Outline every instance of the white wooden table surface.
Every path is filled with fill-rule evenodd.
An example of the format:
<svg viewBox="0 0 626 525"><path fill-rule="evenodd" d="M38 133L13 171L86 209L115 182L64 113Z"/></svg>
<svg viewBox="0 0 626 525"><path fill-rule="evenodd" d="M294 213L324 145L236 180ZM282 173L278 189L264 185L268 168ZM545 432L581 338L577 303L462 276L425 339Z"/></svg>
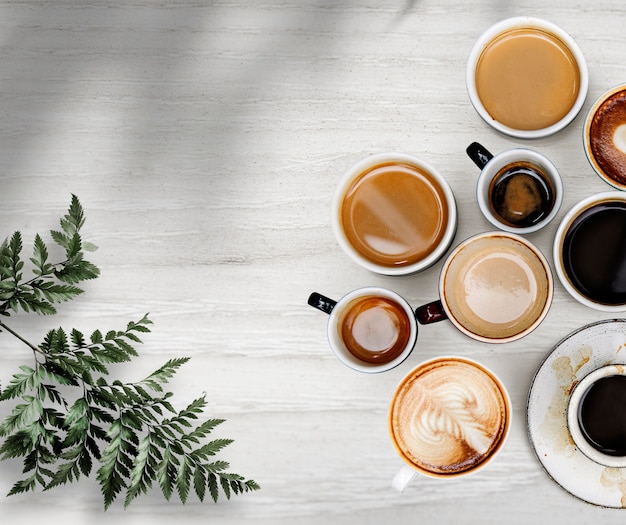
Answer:
<svg viewBox="0 0 626 525"><path fill-rule="evenodd" d="M446 322L421 328L417 349L400 368L374 377L351 372L332 356L325 338L326 317L305 304L310 291L335 297L362 285L383 285L401 293L415 306L434 299L440 263L424 273L402 278L379 277L355 266L336 246L329 224L330 199L339 176L352 164L371 153L394 150L415 154L441 170L457 196L460 219L456 243L473 234L490 229L477 208L473 191L477 170L463 151L475 139L494 152L523 144L547 154L560 169L565 183L564 203L556 222L531 237L549 259L556 224L569 208L586 195L610 188L591 171L582 149L581 130L586 110L603 91L626 80L626 5L620 0L573 2L569 0L394 0L383 2L312 0L239 1L175 0L0 1L0 237L21 229L29 246L35 233L55 228L73 193L79 196L88 216L84 234L101 248L92 256L103 275L87 285L87 293L49 318L15 317L12 326L38 342L51 327L119 328L149 311L155 323L128 378L137 379L171 357L192 356L173 384L179 406L205 391L210 402L208 415L228 419L214 434L236 440L220 454L240 473L259 482L263 490L219 503L165 503L157 488L124 511L118 503L105 513L96 480L0 500L1 523L218 523L222 524L413 523L622 523L626 512L595 507L570 496L546 475L528 443L525 419L526 399L533 374L553 345L574 329L609 316L575 303L557 281L553 305L545 322L527 338L505 345L486 345L467 339ZM511 438L497 461L478 475L448 483L422 479L402 494L393 493L389 482L400 465L387 436L386 410L394 386L413 366L440 353L474 357L499 373L511 392L515 419ZM589 61L590 91L582 113L567 129L550 138L526 142L508 138L486 127L470 105L464 83L465 60L474 41L491 24L513 15L535 15L559 24L574 36ZM0 334L0 381L5 384L29 353L7 334ZM0 493L5 494L20 475L20 462L0 462Z"/></svg>

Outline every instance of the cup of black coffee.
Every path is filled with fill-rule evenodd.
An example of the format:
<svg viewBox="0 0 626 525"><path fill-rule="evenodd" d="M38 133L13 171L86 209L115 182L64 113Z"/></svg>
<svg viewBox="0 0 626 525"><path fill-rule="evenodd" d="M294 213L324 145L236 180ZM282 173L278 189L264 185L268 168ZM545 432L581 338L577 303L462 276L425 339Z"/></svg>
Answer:
<svg viewBox="0 0 626 525"><path fill-rule="evenodd" d="M567 424L572 439L579 450L591 460L604 466L617 468L626 467L626 364L610 364L592 371L577 384L570 396L567 413Z"/></svg>
<svg viewBox="0 0 626 525"><path fill-rule="evenodd" d="M466 150L467 154L481 170L477 183L476 194L479 207L486 219L494 226L509 233L528 234L539 230L551 222L559 211L563 197L563 184L557 168L547 157L536 151L524 148L509 149L494 156L481 144L474 142Z"/></svg>
<svg viewBox="0 0 626 525"><path fill-rule="evenodd" d="M564 288L579 302L596 310L615 312L626 310L626 193L619 191L610 191L593 195L584 199L574 206L562 219L555 236L553 251L556 272Z"/></svg>

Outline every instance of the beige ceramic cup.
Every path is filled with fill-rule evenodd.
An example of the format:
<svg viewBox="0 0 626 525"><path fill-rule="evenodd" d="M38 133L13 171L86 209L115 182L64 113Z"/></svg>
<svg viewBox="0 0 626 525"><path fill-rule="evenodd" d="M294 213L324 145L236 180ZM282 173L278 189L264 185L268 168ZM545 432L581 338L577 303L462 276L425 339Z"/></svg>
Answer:
<svg viewBox="0 0 626 525"><path fill-rule="evenodd" d="M443 176L431 165L413 156L401 153L385 153L370 156L357 163L344 174L335 191L331 208L331 225L338 244L349 257L363 268L379 274L394 276L411 274L422 271L436 263L447 251L455 236L457 224L456 202L452 190Z"/></svg>
<svg viewBox="0 0 626 525"><path fill-rule="evenodd" d="M516 234L495 231L479 234L464 241L451 252L444 263L439 280L439 299L416 309L417 320L422 324L428 324L446 319L450 320L457 329L471 338L488 343L505 343L520 339L535 329L545 318L552 302L553 292L553 278L547 261L541 252L531 242Z"/></svg>
<svg viewBox="0 0 626 525"><path fill-rule="evenodd" d="M477 40L469 55L466 70L466 84L470 100L479 115L493 128L505 134L520 138L540 138L556 133L568 125L576 116L583 106L588 90L588 71L585 58L576 42L565 30L553 23L537 18L524 16L505 19L488 28Z"/></svg>
<svg viewBox="0 0 626 525"><path fill-rule="evenodd" d="M406 375L397 387L392 397L388 414L388 429L393 446L405 463L393 479L391 485L401 492L417 474L440 479L451 479L473 473L488 465L504 446L510 430L512 414L510 399L505 387L495 374L483 365L469 358L452 357L441 357L424 362Z"/></svg>

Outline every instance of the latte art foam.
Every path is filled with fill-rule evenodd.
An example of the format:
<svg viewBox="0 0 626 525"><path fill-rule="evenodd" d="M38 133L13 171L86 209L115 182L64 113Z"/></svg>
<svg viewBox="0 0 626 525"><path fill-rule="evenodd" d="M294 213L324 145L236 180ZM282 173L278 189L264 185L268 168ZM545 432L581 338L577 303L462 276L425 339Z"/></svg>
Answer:
<svg viewBox="0 0 626 525"><path fill-rule="evenodd" d="M509 425L507 401L500 387L491 374L476 365L461 359L448 359L437 361L421 369L407 379L400 387L393 403L390 420L392 434L401 454L418 468L437 475L451 475L466 472L480 465L498 450Z"/></svg>

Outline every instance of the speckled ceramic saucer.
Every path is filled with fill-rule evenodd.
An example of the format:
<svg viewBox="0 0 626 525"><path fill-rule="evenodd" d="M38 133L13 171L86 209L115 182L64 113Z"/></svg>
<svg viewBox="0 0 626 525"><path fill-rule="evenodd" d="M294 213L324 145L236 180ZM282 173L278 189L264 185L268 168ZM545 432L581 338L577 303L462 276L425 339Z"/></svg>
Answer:
<svg viewBox="0 0 626 525"><path fill-rule="evenodd" d="M567 408L570 394L576 384L590 372L604 365L616 363L626 364L626 319L611 319L587 325L571 333L555 345L539 368L532 382L528 398L527 411L527 423L530 442L539 460L552 479L571 494L589 503L605 507L626 508L626 468L613 468L600 465L589 459L578 450L571 438L567 426Z"/></svg>

